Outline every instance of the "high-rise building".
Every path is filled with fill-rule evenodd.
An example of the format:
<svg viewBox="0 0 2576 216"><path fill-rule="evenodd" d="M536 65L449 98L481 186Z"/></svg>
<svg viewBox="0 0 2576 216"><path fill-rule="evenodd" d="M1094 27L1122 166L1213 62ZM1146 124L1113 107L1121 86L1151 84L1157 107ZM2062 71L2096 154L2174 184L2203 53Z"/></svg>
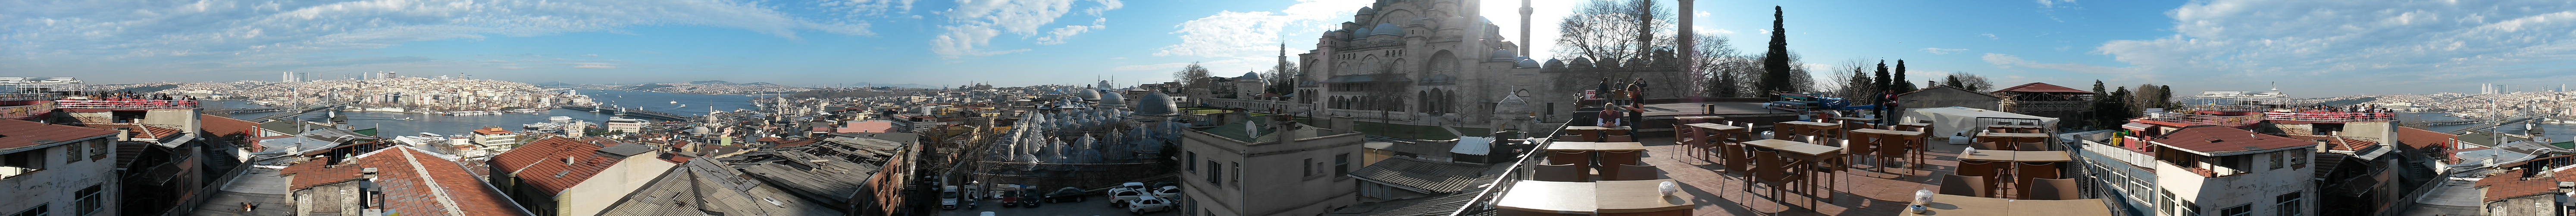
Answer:
<svg viewBox="0 0 2576 216"><path fill-rule="evenodd" d="M306 73L296 72L283 72L281 82L300 82L307 81L308 78Z"/></svg>

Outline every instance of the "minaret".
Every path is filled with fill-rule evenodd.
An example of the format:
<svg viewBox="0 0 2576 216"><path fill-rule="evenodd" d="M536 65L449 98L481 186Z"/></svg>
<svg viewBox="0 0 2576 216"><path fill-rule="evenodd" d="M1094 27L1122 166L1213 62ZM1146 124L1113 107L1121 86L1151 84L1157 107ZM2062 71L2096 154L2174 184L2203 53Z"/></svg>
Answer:
<svg viewBox="0 0 2576 216"><path fill-rule="evenodd" d="M1286 72L1287 65L1290 61L1287 60L1285 53L1285 47L1284 42L1279 43L1278 53L1276 65L1273 72L1279 72L1284 73L1282 74L1278 74L1278 76L1288 76L1293 74L1284 74Z"/></svg>
<svg viewBox="0 0 2576 216"><path fill-rule="evenodd" d="M1518 55L1525 56L1529 56L1534 42L1530 35L1531 29L1531 18L1534 10L1531 6L1530 0L1522 0L1523 7L1519 8L1519 12L1521 15L1519 37L1514 39L1523 40L1518 48Z"/></svg>
<svg viewBox="0 0 2576 216"><path fill-rule="evenodd" d="M1694 14L1693 0L1677 0L1679 10L1678 14L1679 22L1677 39L1676 57L1685 73L1693 78L1683 81L1689 86L1700 86L1701 77L1706 77L1696 66L1696 57L1694 53L1694 43L1695 35L1692 30L1692 26ZM1700 88L1686 88L1689 95L1701 95Z"/></svg>

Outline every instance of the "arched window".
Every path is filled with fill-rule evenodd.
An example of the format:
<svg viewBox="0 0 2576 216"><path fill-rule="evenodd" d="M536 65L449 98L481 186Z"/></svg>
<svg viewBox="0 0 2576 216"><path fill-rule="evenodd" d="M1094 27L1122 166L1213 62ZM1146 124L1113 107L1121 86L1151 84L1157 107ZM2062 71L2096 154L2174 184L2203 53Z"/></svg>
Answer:
<svg viewBox="0 0 2576 216"><path fill-rule="evenodd" d="M1457 72L1459 65L1458 61L1452 53L1446 50L1443 50L1436 53L1432 58L1431 63L1425 70L1430 72L1437 73Z"/></svg>

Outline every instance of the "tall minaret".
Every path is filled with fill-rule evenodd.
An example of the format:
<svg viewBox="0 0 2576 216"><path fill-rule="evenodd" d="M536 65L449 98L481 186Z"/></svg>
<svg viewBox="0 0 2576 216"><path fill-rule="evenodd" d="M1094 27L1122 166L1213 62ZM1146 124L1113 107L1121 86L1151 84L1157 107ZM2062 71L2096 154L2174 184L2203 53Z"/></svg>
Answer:
<svg viewBox="0 0 2576 216"><path fill-rule="evenodd" d="M1289 62L1285 55L1285 47L1284 41L1279 43L1278 53L1276 65L1273 72L1279 72L1284 74L1278 74L1278 76L1284 76L1295 75L1293 74L1285 74Z"/></svg>
<svg viewBox="0 0 2576 216"><path fill-rule="evenodd" d="M1523 7L1519 8L1520 15L1521 13L1519 38L1514 38L1522 41L1519 45L1518 55L1525 56L1529 56L1534 42L1530 35L1531 29L1531 18L1534 10L1531 6L1530 0L1522 0Z"/></svg>
<svg viewBox="0 0 2576 216"><path fill-rule="evenodd" d="M1684 81L1688 86L1700 86L1701 77L1707 77L1696 66L1696 57L1694 53L1694 43L1695 35L1692 29L1694 13L1693 0L1677 0L1679 10L1678 14L1679 20L1677 40L1676 56L1686 73L1691 78ZM1703 88L1686 88L1689 95L1700 95Z"/></svg>

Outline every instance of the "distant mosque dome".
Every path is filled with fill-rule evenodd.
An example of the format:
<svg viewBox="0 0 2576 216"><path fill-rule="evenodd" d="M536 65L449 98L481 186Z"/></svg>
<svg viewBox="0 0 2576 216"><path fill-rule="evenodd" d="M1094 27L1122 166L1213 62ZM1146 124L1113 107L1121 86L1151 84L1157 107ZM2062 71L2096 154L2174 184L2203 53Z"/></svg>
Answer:
<svg viewBox="0 0 2576 216"><path fill-rule="evenodd" d="M1374 10L1375 11L1372 7L1364 6L1357 11L1356 14L1374 14Z"/></svg>
<svg viewBox="0 0 2576 216"><path fill-rule="evenodd" d="M1383 35L1404 36L1401 28L1391 23L1380 23L1370 30L1370 36L1379 35Z"/></svg>
<svg viewBox="0 0 2576 216"><path fill-rule="evenodd" d="M1127 106L1126 102L1124 102L1124 97L1115 91L1105 90L1101 90L1104 99L1100 102L1102 106Z"/></svg>
<svg viewBox="0 0 2576 216"><path fill-rule="evenodd" d="M1255 72L1247 72L1247 73L1234 79L1252 79L1256 80L1260 79L1260 76Z"/></svg>
<svg viewBox="0 0 2576 216"><path fill-rule="evenodd" d="M1525 56L1521 56L1516 58L1517 62L1515 66L1517 68L1536 68L1541 67L1540 63L1529 58Z"/></svg>
<svg viewBox="0 0 2576 216"><path fill-rule="evenodd" d="M1177 106L1174 102L1170 100L1170 96L1160 91L1154 91L1139 100L1138 104L1134 109L1134 115L1145 116L1175 116L1179 115Z"/></svg>
<svg viewBox="0 0 2576 216"><path fill-rule="evenodd" d="M1096 90L1088 89L1079 89L1073 94L1080 99L1088 101L1093 101L1100 100L1100 96Z"/></svg>
<svg viewBox="0 0 2576 216"><path fill-rule="evenodd" d="M1513 61L1516 56L1512 50L1508 49L1496 49L1490 54L1491 58L1488 60L1508 62Z"/></svg>
<svg viewBox="0 0 2576 216"><path fill-rule="evenodd" d="M1349 39L1356 40L1372 35L1370 28L1356 28L1351 30Z"/></svg>

